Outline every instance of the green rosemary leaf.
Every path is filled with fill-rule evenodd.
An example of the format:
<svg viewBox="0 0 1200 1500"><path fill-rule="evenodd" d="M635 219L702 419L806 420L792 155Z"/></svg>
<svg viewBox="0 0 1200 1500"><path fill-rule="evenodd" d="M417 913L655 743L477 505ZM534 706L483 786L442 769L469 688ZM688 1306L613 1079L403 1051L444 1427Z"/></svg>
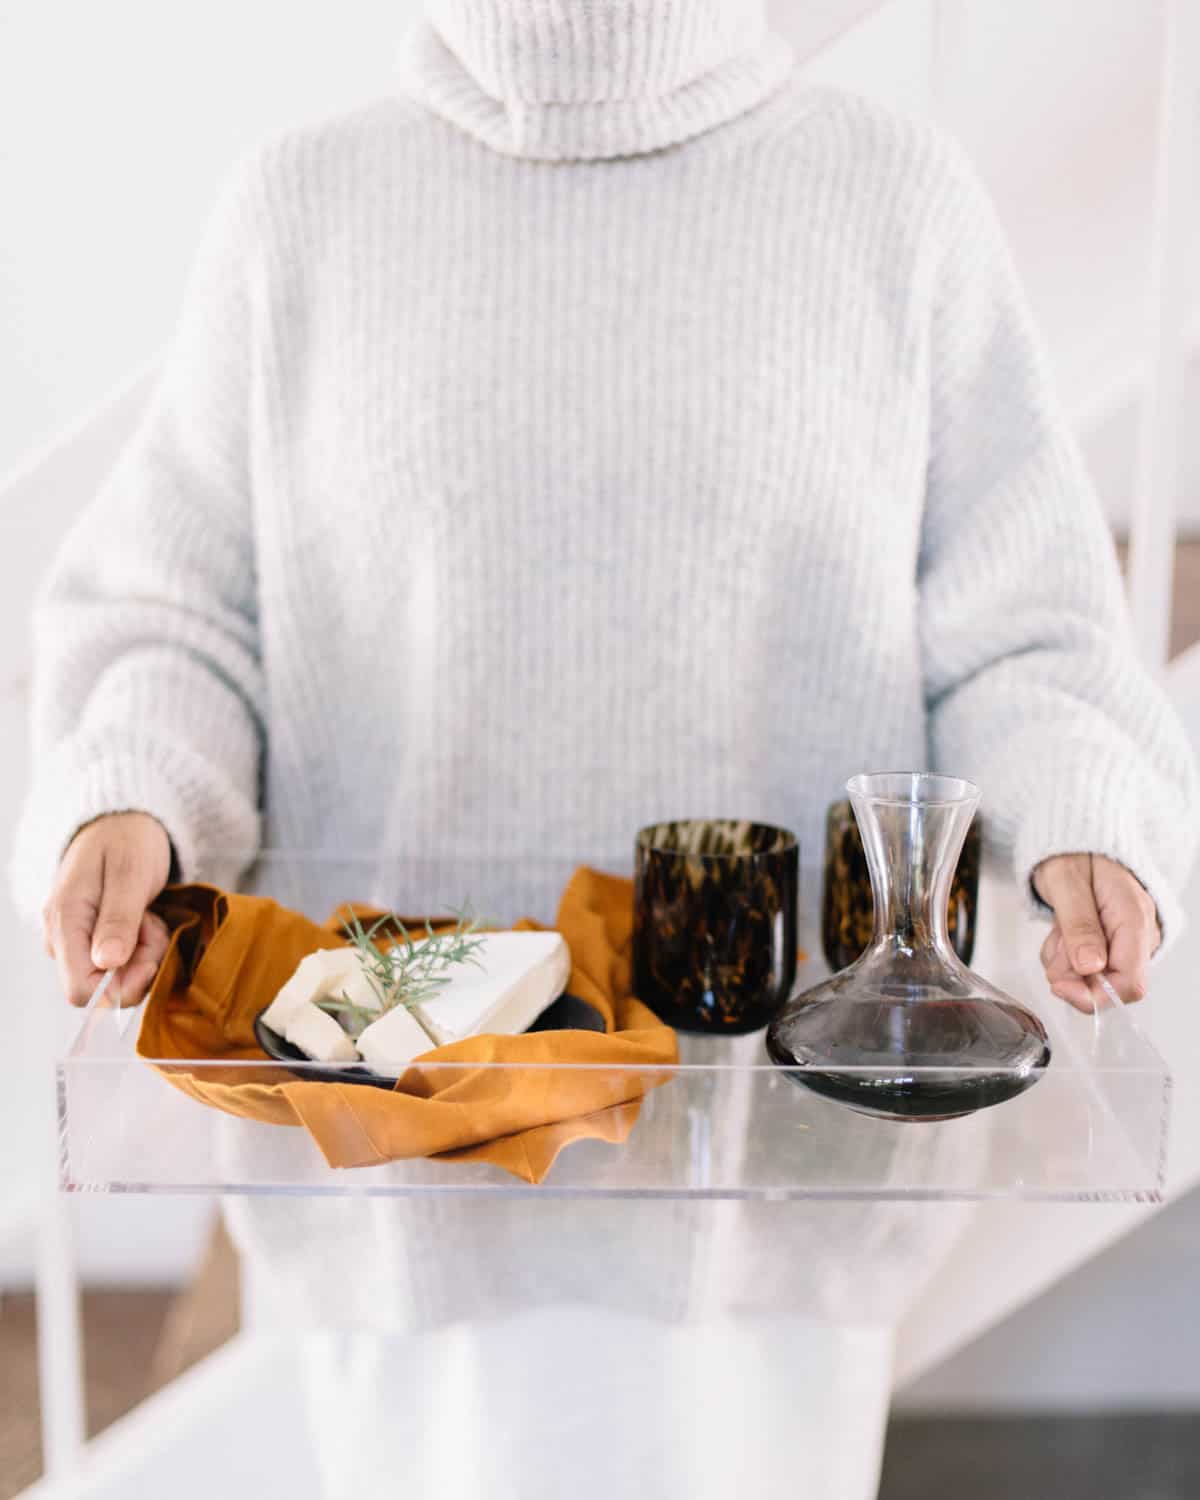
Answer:
<svg viewBox="0 0 1200 1500"><path fill-rule="evenodd" d="M344 1000L327 1002L325 1008L354 1012L356 1022L361 1017L373 1018L400 1004L410 1008L436 996L452 980L448 970L457 964L469 963L482 968L479 955L484 939L476 934L479 924L466 905L454 914L457 922L452 932L436 933L428 919L424 923L426 936L417 944L400 917L387 912L365 929L354 912L342 926L381 1005L378 1012L364 1010Z"/></svg>

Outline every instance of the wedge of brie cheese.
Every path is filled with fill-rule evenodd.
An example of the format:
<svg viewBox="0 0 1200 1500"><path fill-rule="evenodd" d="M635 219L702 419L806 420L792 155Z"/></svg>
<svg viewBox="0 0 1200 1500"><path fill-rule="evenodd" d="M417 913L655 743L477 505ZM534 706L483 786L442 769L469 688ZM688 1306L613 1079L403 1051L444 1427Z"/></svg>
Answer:
<svg viewBox="0 0 1200 1500"><path fill-rule="evenodd" d="M516 1034L524 1031L565 989L570 973L570 954L563 937L555 932L483 933L475 962L458 963L443 971L448 982L435 996L414 1007L396 1007L366 1027L358 1038L358 1049L371 1068L385 1074L397 1073L414 1057L436 1045L449 1043L480 1033Z"/></svg>
<svg viewBox="0 0 1200 1500"><path fill-rule="evenodd" d="M446 972L450 981L437 995L420 1006L422 1016L441 1044L484 1032L515 1034L522 1032L565 990L570 971L569 949L558 932L503 932L484 934L476 963L453 964Z"/></svg>

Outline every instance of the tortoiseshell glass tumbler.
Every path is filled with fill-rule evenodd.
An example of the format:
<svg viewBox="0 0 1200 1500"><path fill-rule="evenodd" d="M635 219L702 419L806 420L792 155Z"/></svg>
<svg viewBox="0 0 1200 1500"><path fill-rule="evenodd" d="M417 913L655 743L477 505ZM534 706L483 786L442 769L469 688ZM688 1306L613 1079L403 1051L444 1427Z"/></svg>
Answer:
<svg viewBox="0 0 1200 1500"><path fill-rule="evenodd" d="M765 824L728 819L668 821L643 828L637 835L635 853L633 958L635 994L673 1026L690 1031L731 1034L753 1031L770 1022L787 999L796 978L799 847L794 833Z"/></svg>

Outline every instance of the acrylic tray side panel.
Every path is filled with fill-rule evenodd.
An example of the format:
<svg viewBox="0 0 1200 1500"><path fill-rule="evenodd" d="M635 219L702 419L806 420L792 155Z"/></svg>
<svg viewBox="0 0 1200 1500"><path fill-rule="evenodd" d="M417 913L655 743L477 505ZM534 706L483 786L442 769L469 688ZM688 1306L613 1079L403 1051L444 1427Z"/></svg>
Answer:
<svg viewBox="0 0 1200 1500"><path fill-rule="evenodd" d="M760 1037L738 1038L729 1062L688 1063L674 1070L599 1069L615 1100L647 1087L639 1119L624 1144L578 1141L564 1149L541 1186L528 1185L490 1165L437 1159L400 1162L374 1168L331 1170L305 1131L242 1120L194 1102L134 1055L74 1056L59 1064L63 1185L79 1191L203 1191L365 1194L474 1193L761 1198L1032 1198L1153 1200L1161 1188L1161 1161L1156 1155L1167 1104L1163 1077L1135 1069L1100 1071L1053 1065L1026 1094L957 1122L904 1124L872 1119L799 1088L777 1069L745 1058ZM189 1065L198 1077L218 1071L209 1065ZM684 1057L697 1053L685 1038Z"/></svg>
<svg viewBox="0 0 1200 1500"><path fill-rule="evenodd" d="M766 1062L761 1033L730 1039L681 1035L681 1068L644 1098L639 1120L624 1145L581 1140L565 1148L541 1186L529 1186L487 1164L426 1160L335 1172L303 1131L239 1120L186 1098L134 1052L137 1018L123 1026L105 1005L85 1017L73 1046L59 1066L62 1181L70 1190L397 1195L435 1193L474 1193L761 1198L1021 1198L1157 1200L1162 1188L1169 1092L1169 1073L1126 1011L1094 1019L1032 998L1045 988L1033 964L1013 963L995 980L1038 1010L1050 1032L1054 1059L1034 1087L1011 1101L958 1122L903 1124L871 1119L801 1089ZM251 869L247 886L322 919L344 899L373 902L414 916L471 902L476 911L500 923L524 914L552 923L558 894L579 860L538 857L503 861L448 859L432 861L272 853ZM627 1070L611 1069L613 1097L628 1097L633 1081ZM797 982L803 988L824 976L824 965L810 959ZM620 860L587 862L624 874Z"/></svg>

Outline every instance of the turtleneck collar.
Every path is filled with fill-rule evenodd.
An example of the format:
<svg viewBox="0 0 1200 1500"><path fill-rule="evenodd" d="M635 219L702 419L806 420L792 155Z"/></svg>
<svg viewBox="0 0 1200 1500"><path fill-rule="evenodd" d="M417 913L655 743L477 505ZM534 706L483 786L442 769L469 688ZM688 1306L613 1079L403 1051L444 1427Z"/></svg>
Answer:
<svg viewBox="0 0 1200 1500"><path fill-rule="evenodd" d="M789 46L768 31L760 0L427 0L426 18L408 35L400 62L406 90L433 111L499 152L546 161L599 159L641 154L682 142L742 114L766 98L785 79L792 62Z"/></svg>

